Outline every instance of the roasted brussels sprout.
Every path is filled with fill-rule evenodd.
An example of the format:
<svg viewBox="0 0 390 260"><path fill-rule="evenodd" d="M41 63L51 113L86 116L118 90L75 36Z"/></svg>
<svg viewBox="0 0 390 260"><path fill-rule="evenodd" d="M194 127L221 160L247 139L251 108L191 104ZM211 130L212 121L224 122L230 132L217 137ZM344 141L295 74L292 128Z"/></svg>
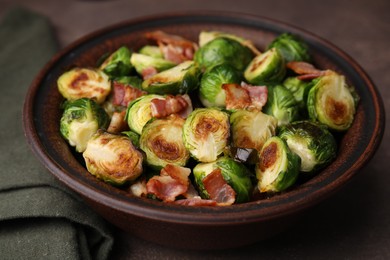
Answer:
<svg viewBox="0 0 390 260"><path fill-rule="evenodd" d="M109 122L109 118L105 111L91 99L83 98L78 100L70 101L66 101L64 104L64 110L60 122L60 131L62 135L68 142L71 146L75 146L76 152L83 152L85 149L88 141L91 137L98 129L102 128L106 128Z"/></svg>
<svg viewBox="0 0 390 260"><path fill-rule="evenodd" d="M310 57L307 44L300 38L296 35L288 33L283 33L276 38L268 45L267 49L275 48L279 50L281 54L284 58L286 62L295 61L310 61Z"/></svg>
<svg viewBox="0 0 390 260"><path fill-rule="evenodd" d="M154 75L144 81L142 85L143 89L149 93L160 94L183 94L188 93L197 88L199 84L201 73L198 67L194 63L193 61L186 61L176 66Z"/></svg>
<svg viewBox="0 0 390 260"><path fill-rule="evenodd" d="M215 39L220 37L229 38L235 40L244 46L248 47L254 54L259 55L260 51L256 48L252 42L244 38L231 34L223 32L215 31L202 31L199 35L199 46L201 47L211 41Z"/></svg>
<svg viewBox="0 0 390 260"><path fill-rule="evenodd" d="M149 56L156 58L160 58L163 59L164 57L159 46L148 45L144 45L139 51L138 50L139 54L141 54Z"/></svg>
<svg viewBox="0 0 390 260"><path fill-rule="evenodd" d="M195 53L194 60L203 70L210 68L216 65L224 63L228 63L238 70L242 72L253 58L253 54L250 49L240 44L238 41L228 38L219 37L209 42L203 46L198 49Z"/></svg>
<svg viewBox="0 0 390 260"><path fill-rule="evenodd" d="M122 47L118 49L114 52L100 65L99 69L101 70L112 78L129 75L130 73L133 68L132 64L130 62L131 52L127 47L123 46Z"/></svg>
<svg viewBox="0 0 390 260"><path fill-rule="evenodd" d="M131 85L130 86L138 89L142 89L142 84L143 80L137 76L125 76L121 77L115 78L115 80L113 81L127 85Z"/></svg>
<svg viewBox="0 0 390 260"><path fill-rule="evenodd" d="M308 95L307 105L310 118L318 121L326 125L330 128L337 131L346 131L352 124L356 110L356 100L347 85L344 76L338 74L332 71L327 71L327 74L317 79L315 84L310 91Z"/></svg>
<svg viewBox="0 0 390 260"><path fill-rule="evenodd" d="M164 97L159 95L149 94L150 95L145 95L138 98L129 104L126 115L125 119L128 123L130 129L136 133L140 135L145 124L152 118L152 114L151 101L154 99L164 99Z"/></svg>
<svg viewBox="0 0 390 260"><path fill-rule="evenodd" d="M245 148L255 149L259 152L266 140L275 135L275 131L277 126L277 119L260 111L237 110L230 115L230 119L232 138L232 147Z"/></svg>
<svg viewBox="0 0 390 260"><path fill-rule="evenodd" d="M144 70L150 68L150 67L154 68L157 72L160 72L171 68L175 66L176 64L170 61L166 60L162 58L150 56L143 54L137 53L133 53L130 60L132 65L134 66L138 74L143 75Z"/></svg>
<svg viewBox="0 0 390 260"><path fill-rule="evenodd" d="M140 135L130 130L128 131L123 131L122 134L127 136L131 141L135 147L139 147L140 145L139 141L140 137Z"/></svg>
<svg viewBox="0 0 390 260"><path fill-rule="evenodd" d="M202 77L200 86L199 91L199 96L202 103L205 107L218 107L222 108L225 107L225 103L226 97L224 89L221 88L223 84L231 83L235 83L237 84L241 82L241 77L239 72L229 64L221 64L213 67L205 72Z"/></svg>
<svg viewBox="0 0 390 260"><path fill-rule="evenodd" d="M299 77L289 77L283 81L283 86L289 90L293 95L301 111L306 111L306 103L308 94L310 90L313 85L312 81L303 81L299 79L297 78Z"/></svg>
<svg viewBox="0 0 390 260"><path fill-rule="evenodd" d="M253 189L253 185L251 179L251 174L247 168L243 164L239 163L228 157L221 157L214 162L197 164L193 169L195 183L198 188L201 197L205 199L209 199L209 195L206 189L202 180L209 174L216 169L220 169L222 175L224 179L234 190L236 194L235 202L240 203L249 201Z"/></svg>
<svg viewBox="0 0 390 260"><path fill-rule="evenodd" d="M192 156L199 161L204 162L211 162L216 160L217 158L223 151L227 145L230 133L229 117L227 113L215 108L197 108L187 118L183 128L183 139L185 146Z"/></svg>
<svg viewBox="0 0 390 260"><path fill-rule="evenodd" d="M180 166L185 166L190 156L184 145L182 137L183 127L185 120L174 114L168 116L170 117L159 119L151 119L144 127L140 139L140 147L146 154L146 161L148 165L158 168L164 167L168 164L174 164Z"/></svg>
<svg viewBox="0 0 390 260"><path fill-rule="evenodd" d="M297 120L299 117L299 107L292 93L282 85L277 85L268 88L268 99L266 104L264 108L263 107L263 112L274 117L278 120L278 126L284 125Z"/></svg>
<svg viewBox="0 0 390 260"><path fill-rule="evenodd" d="M134 180L141 175L143 169L142 166L143 158L142 153L135 148L130 139L122 135L116 135L100 130L88 141L86 149L83 154L87 169L91 174L108 183L115 185L121 185Z"/></svg>
<svg viewBox="0 0 390 260"><path fill-rule="evenodd" d="M249 64L246 68L244 74L245 79L251 84L262 85L276 84L281 82L285 76L286 70L284 58L278 50L273 48L255 57Z"/></svg>
<svg viewBox="0 0 390 260"><path fill-rule="evenodd" d="M262 149L259 155L259 162L256 166L255 170L258 181L258 188L260 192L280 192L292 186L296 181L299 173L300 165L300 157L291 151L284 140L276 136L274 136L267 140Z"/></svg>
<svg viewBox="0 0 390 260"><path fill-rule="evenodd" d="M279 137L285 140L291 151L298 155L301 159L301 164L300 171L306 173L306 174L315 172L327 165L336 157L337 145L333 135L328 130L326 126L310 121L298 121L281 127L278 134Z"/></svg>
<svg viewBox="0 0 390 260"><path fill-rule="evenodd" d="M63 97L69 100L74 100L82 98L88 98L93 99L99 104L103 103L110 92L111 88L111 84L107 75L103 72L101 70L85 68L75 68L71 70L64 73L58 78L57 83L59 92L61 93Z"/></svg>

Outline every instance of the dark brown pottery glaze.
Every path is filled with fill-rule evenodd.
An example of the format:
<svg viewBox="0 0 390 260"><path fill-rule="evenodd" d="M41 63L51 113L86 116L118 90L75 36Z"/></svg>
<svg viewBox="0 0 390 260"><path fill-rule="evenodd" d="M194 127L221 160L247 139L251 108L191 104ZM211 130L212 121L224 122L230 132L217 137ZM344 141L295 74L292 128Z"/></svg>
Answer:
<svg viewBox="0 0 390 260"><path fill-rule="evenodd" d="M270 19L243 14L199 12L190 12L181 14L171 14L138 19L121 23L96 32L79 40L56 55L43 69L33 82L26 96L23 115L25 133L30 146L42 163L63 183L84 197L88 204L106 219L121 228L145 239L173 247L199 249L211 249L237 247L270 237L288 227L306 209L320 202L336 191L351 179L362 166L368 162L376 150L382 138L384 127L384 112L382 102L376 89L371 80L356 62L340 50L328 42L308 32ZM160 202L135 197L124 191L106 184L96 179L87 172L80 159L61 137L59 132L60 106L62 98L57 89L56 80L64 71L76 66L95 66L99 56L125 45L135 50L147 43L143 34L154 30L162 30L168 33L177 34L196 41L200 30L217 30L232 33L250 39L262 50L280 33L289 32L300 35L308 44L316 65L320 68L329 68L345 75L349 84L354 85L361 98L353 125L347 133L340 136L340 142L337 159L329 166L313 178L281 194L262 200L226 207L190 207L164 204Z"/></svg>

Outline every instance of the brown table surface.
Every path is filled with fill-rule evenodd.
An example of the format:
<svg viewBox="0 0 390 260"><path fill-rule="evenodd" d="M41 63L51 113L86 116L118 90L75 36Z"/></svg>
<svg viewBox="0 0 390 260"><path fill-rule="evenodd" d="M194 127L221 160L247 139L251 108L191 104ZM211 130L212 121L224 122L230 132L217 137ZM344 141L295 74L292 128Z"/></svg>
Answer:
<svg viewBox="0 0 390 260"><path fill-rule="evenodd" d="M382 96L386 111L390 109L390 0L334 0L320 1L298 0L291 1L285 0L198 0L194 1L176 0L138 0L128 1L122 0L91 1L0 0L0 17L10 7L16 4L28 7L49 17L54 25L61 45L63 47L90 32L121 21L146 15L183 10L221 10L247 13L270 17L292 24L312 32L330 41L354 58L372 78ZM118 230L115 234L116 238L111 259L196 259L200 258L211 259L245 259L249 258L280 259L390 259L390 172L389 168L390 156L390 136L387 130L377 153L367 166L359 172L356 178L338 193L308 212L297 225L276 237L244 248L205 252L178 250L150 243Z"/></svg>

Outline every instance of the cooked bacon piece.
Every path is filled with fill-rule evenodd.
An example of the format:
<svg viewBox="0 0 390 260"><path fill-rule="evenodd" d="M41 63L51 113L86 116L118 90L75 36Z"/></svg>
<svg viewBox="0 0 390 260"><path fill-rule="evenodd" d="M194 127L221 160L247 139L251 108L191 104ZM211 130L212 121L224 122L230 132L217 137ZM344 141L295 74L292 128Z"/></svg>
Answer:
<svg viewBox="0 0 390 260"><path fill-rule="evenodd" d="M290 61L292 62L288 62L286 66L297 74L301 75L297 77L300 80L311 80L325 75L328 72L325 70L320 70L316 68L311 64L306 62L296 61Z"/></svg>
<svg viewBox="0 0 390 260"><path fill-rule="evenodd" d="M180 95L175 96L169 95L164 99L160 99L156 98L151 100L151 104L152 116L158 118L162 118L172 114L177 114L182 117L187 115L187 117L189 113L188 108L190 107L192 111L192 105L190 99L187 94L182 96Z"/></svg>
<svg viewBox="0 0 390 260"><path fill-rule="evenodd" d="M111 120L108 128L107 129L108 132L113 133L120 133L120 132L128 130L128 125L126 121L125 120L126 110L119 112L114 112L111 118Z"/></svg>
<svg viewBox="0 0 390 260"><path fill-rule="evenodd" d="M163 54L165 59L173 62L177 64L181 63L187 60L192 60L195 52L198 48L197 44L182 37L175 35L168 34L164 32L160 31L153 31L155 32L150 32L145 35L149 39L155 40L160 48Z"/></svg>
<svg viewBox="0 0 390 260"><path fill-rule="evenodd" d="M147 79L158 73L157 69L153 67L148 67L142 70L142 76L145 81Z"/></svg>
<svg viewBox="0 0 390 260"><path fill-rule="evenodd" d="M180 205L191 206L217 206L217 202L214 200L201 199L200 197L194 197L196 198L186 199L177 200L173 203Z"/></svg>
<svg viewBox="0 0 390 260"><path fill-rule="evenodd" d="M149 180L146 185L147 192L154 195L165 202L171 202L175 201L176 197L184 194L187 192L189 185L189 181L188 177L191 171L190 169L169 164L161 170L161 171L159 176L155 176L150 179Z"/></svg>
<svg viewBox="0 0 390 260"><path fill-rule="evenodd" d="M127 107L130 102L141 96L146 94L146 92L131 86L132 85L128 85L114 81L113 84L113 104L117 106L123 106Z"/></svg>
<svg viewBox="0 0 390 260"><path fill-rule="evenodd" d="M214 170L209 174L202 180L203 183L205 188L209 194L210 195L210 199L214 200L221 206L232 205L235 201L236 192L233 189L224 179L222 175L221 171L219 168Z"/></svg>
<svg viewBox="0 0 390 260"><path fill-rule="evenodd" d="M247 109L249 108L262 110L260 109L265 105L267 101L268 93L267 87L263 86L252 86L242 83L241 86L237 84L223 84L222 87L225 91L226 97L226 109Z"/></svg>
<svg viewBox="0 0 390 260"><path fill-rule="evenodd" d="M139 197L143 197L147 195L146 182L146 181L145 177L140 177L142 178L136 179L138 180L129 187L129 191L135 196Z"/></svg>

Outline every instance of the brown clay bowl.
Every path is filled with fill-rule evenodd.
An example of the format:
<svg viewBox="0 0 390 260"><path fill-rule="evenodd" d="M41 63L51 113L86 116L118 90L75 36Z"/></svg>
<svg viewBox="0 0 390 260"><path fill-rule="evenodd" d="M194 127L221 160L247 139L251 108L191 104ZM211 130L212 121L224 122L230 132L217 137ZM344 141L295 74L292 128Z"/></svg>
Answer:
<svg viewBox="0 0 390 260"><path fill-rule="evenodd" d="M381 140L384 129L384 113L382 101L373 83L362 69L354 60L332 44L308 32L270 19L241 14L206 12L190 12L179 14L172 14L143 18L124 22L93 33L77 41L60 52L43 68L30 87L25 100L23 121L25 133L32 150L49 171L67 186L81 195L93 209L110 222L126 231L148 240L173 247L199 249L216 249L242 246L273 236L288 227L307 209L319 203L345 185L373 155ZM233 33L252 40L261 50L279 34L285 32L297 33L308 43L317 66L321 68L329 68L345 75L349 83L355 86L361 98L354 123L350 130L341 136L337 159L328 167L311 179L283 193L267 199L225 207L191 207L165 204L160 202L135 197L124 191L99 181L86 171L80 159L60 136L59 127L61 96L57 90L56 81L60 74L74 66L94 66L99 57L105 53L126 45L136 49L145 44L144 33L158 29L197 41L200 30L218 30Z"/></svg>

